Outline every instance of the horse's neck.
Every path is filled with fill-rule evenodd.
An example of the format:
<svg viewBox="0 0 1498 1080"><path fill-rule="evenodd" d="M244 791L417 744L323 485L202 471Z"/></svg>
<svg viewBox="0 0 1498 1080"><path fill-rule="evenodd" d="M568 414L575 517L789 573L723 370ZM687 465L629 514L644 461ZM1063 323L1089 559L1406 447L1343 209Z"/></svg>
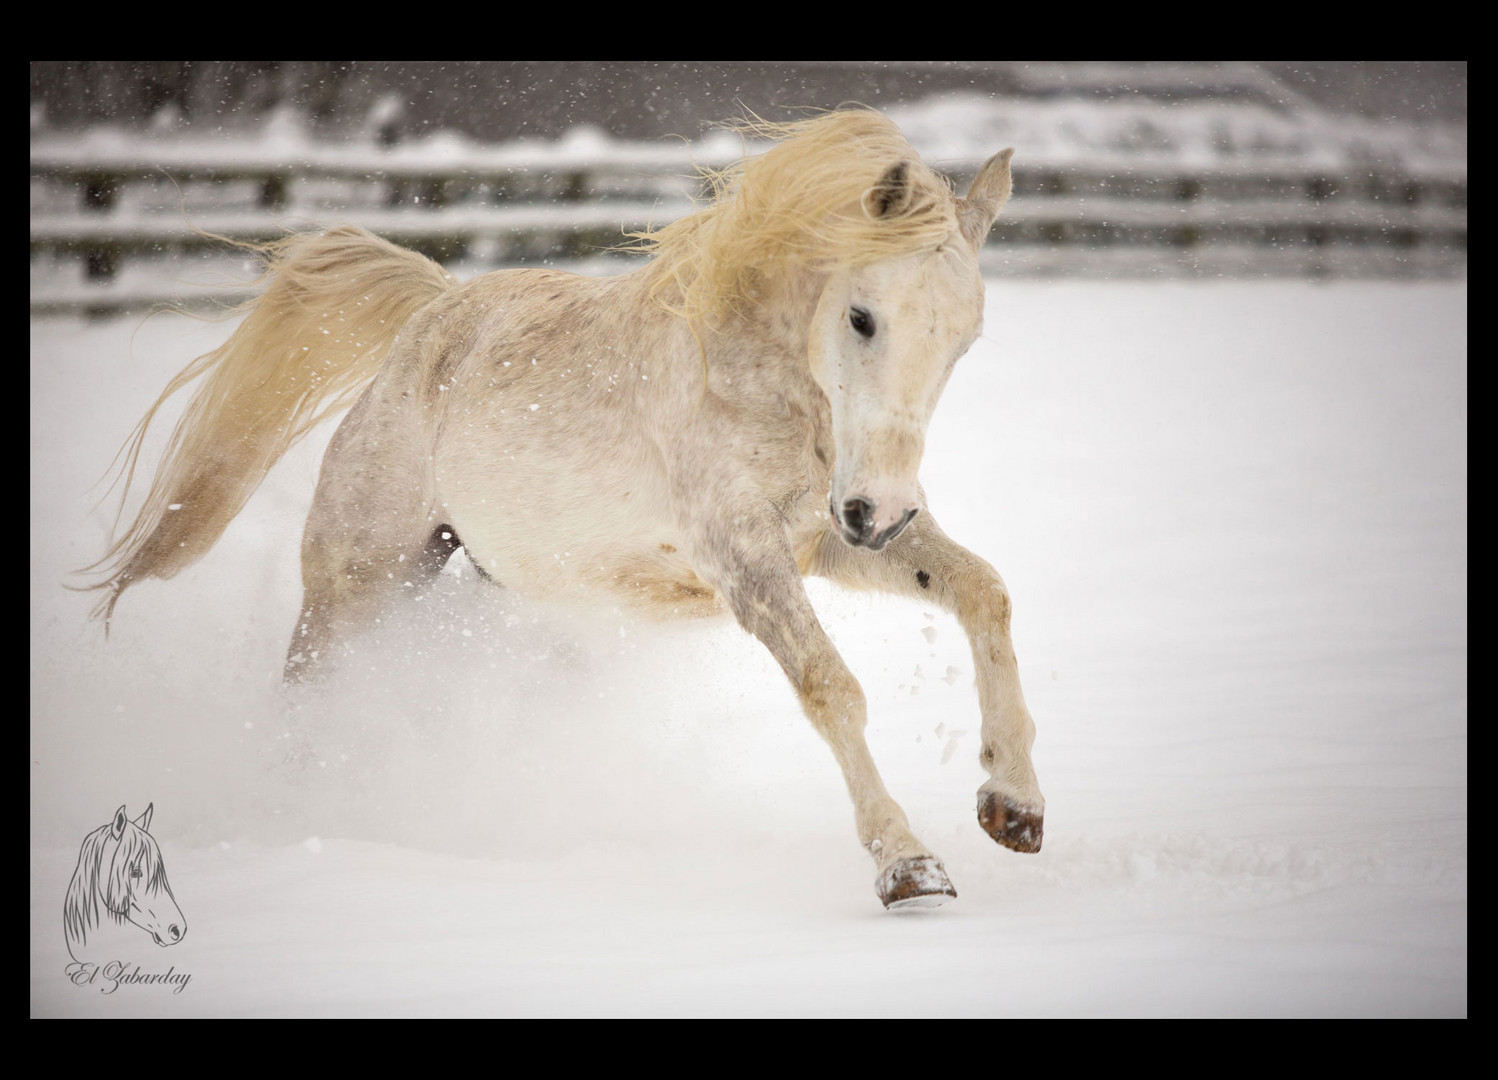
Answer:
<svg viewBox="0 0 1498 1080"><path fill-rule="evenodd" d="M774 340L795 363L805 367L811 323L826 283L826 275L806 269L788 268L781 274L761 284L757 303L750 308L751 317L762 326L766 335Z"/></svg>
<svg viewBox="0 0 1498 1080"><path fill-rule="evenodd" d="M125 936L130 923L127 916L113 911L100 901L98 895L85 889L76 877L70 886L65 924L65 935L69 951L78 960L86 959L85 954L97 954Z"/></svg>
<svg viewBox="0 0 1498 1080"><path fill-rule="evenodd" d="M148 955L147 949L155 949L150 937L129 921L105 910L103 923L94 927L84 936L68 935L67 943L68 953L76 961L83 962L104 963L110 961L126 961L142 959Z"/></svg>
<svg viewBox="0 0 1498 1080"><path fill-rule="evenodd" d="M728 388L737 385L750 392L773 389L777 396L798 400L809 413L814 413L821 393L810 376L808 361L809 330L825 278L809 271L796 271L763 283L749 303L743 305L707 343L709 366L714 373L715 391L733 396Z"/></svg>

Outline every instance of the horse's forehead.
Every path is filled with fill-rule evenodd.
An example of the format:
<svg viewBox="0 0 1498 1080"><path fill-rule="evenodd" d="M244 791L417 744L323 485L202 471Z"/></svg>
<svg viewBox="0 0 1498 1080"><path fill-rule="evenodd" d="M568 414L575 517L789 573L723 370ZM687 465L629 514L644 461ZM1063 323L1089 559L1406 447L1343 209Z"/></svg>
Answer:
<svg viewBox="0 0 1498 1080"><path fill-rule="evenodd" d="M956 250L945 247L936 251L869 265L860 276L858 288L893 314L904 311L915 317L925 317L934 310L945 314L952 323L961 323L981 318L983 294L982 281L975 262Z"/></svg>
<svg viewBox="0 0 1498 1080"><path fill-rule="evenodd" d="M144 856L145 861L152 864L160 860L159 852L153 837L147 832L129 821L119 840L116 858L122 857L132 863Z"/></svg>

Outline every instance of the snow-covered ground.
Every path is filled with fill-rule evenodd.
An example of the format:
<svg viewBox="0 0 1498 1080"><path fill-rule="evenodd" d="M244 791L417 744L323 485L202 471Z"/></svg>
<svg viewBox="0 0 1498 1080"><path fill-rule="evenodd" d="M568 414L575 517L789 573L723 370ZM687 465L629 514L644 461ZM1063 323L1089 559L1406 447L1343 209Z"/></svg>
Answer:
<svg viewBox="0 0 1498 1080"><path fill-rule="evenodd" d="M953 619L917 603L811 586L818 611L869 694L873 751L921 837L944 859L961 897L940 910L893 916L880 909L838 772L766 652L732 625L643 626L603 614L541 612L460 572L360 647L368 663L316 691L287 695L277 677L298 601L298 537L329 428L290 455L206 560L171 582L142 584L120 603L110 641L85 617L94 597L63 590L67 573L101 554L111 516L90 487L171 373L227 331L181 319L31 323L30 1011L35 1015L954 1015L1465 1015L1467 966L1466 285L991 283L986 337L959 366L934 422L923 477L937 518L1006 575L1048 810L1044 851L1027 857L996 848L975 824L978 715L967 646ZM185 988L127 984L111 995L67 981L61 906L82 838L124 803L134 817L149 803L188 935L170 950L141 941L132 965L192 976Z"/></svg>

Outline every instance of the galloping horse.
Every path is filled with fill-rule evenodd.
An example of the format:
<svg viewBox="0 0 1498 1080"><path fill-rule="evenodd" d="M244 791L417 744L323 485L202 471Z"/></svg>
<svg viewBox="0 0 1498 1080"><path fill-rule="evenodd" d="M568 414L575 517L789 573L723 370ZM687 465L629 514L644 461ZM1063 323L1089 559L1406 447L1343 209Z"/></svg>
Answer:
<svg viewBox="0 0 1498 1080"><path fill-rule="evenodd" d="M1044 802L1029 759L1035 729L1022 695L1010 634L1010 597L995 570L937 528L916 478L927 425L950 372L981 331L984 292L976 255L1011 189L1009 149L986 161L965 197L956 197L885 117L863 109L755 129L779 139L770 149L714 176L716 199L695 213L638 239L654 257L638 271L600 280L547 269L500 270L461 284L430 260L351 227L294 235L267 247L269 284L227 343L183 370L137 428L126 464L133 471L145 428L162 399L204 374L137 519L105 555L107 593L95 613L109 618L122 590L146 577L168 578L206 553L284 450L330 412L353 403L328 447L302 544L304 599L287 658L287 678L301 681L336 660L349 637L372 625L395 595L437 572L459 545L489 578L532 595L562 599L609 595L661 616L729 612L775 656L841 767L854 804L859 839L877 863L876 891L887 907L939 904L956 894L941 864L918 839L879 776L865 740L866 698L816 618L800 580L805 575L928 599L956 615L971 640L982 718L980 824L999 844L1024 853L1040 849Z"/></svg>
<svg viewBox="0 0 1498 1080"><path fill-rule="evenodd" d="M166 947L178 943L186 933L186 923L170 889L159 849L149 830L154 807L150 804L141 816L131 822L122 805L110 821L88 835L81 846L79 861L67 891L64 909L64 929L69 952L75 961L129 960L128 955L115 955L111 950L129 946L139 935L118 933L131 923L150 934L156 945Z"/></svg>

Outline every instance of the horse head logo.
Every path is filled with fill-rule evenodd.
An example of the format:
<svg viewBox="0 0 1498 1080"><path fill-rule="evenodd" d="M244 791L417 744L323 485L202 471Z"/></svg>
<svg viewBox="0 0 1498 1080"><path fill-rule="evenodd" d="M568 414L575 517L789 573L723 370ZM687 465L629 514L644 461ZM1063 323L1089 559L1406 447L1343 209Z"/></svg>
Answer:
<svg viewBox="0 0 1498 1080"><path fill-rule="evenodd" d="M170 889L158 844L148 832L154 808L151 804L138 819L130 820L122 804L111 821L92 832L82 843L79 861L66 895L63 923L69 951L75 961L85 961L100 950L101 938L108 942L111 930L124 928L131 924L147 932L159 947L177 944L186 933L186 923Z"/></svg>

